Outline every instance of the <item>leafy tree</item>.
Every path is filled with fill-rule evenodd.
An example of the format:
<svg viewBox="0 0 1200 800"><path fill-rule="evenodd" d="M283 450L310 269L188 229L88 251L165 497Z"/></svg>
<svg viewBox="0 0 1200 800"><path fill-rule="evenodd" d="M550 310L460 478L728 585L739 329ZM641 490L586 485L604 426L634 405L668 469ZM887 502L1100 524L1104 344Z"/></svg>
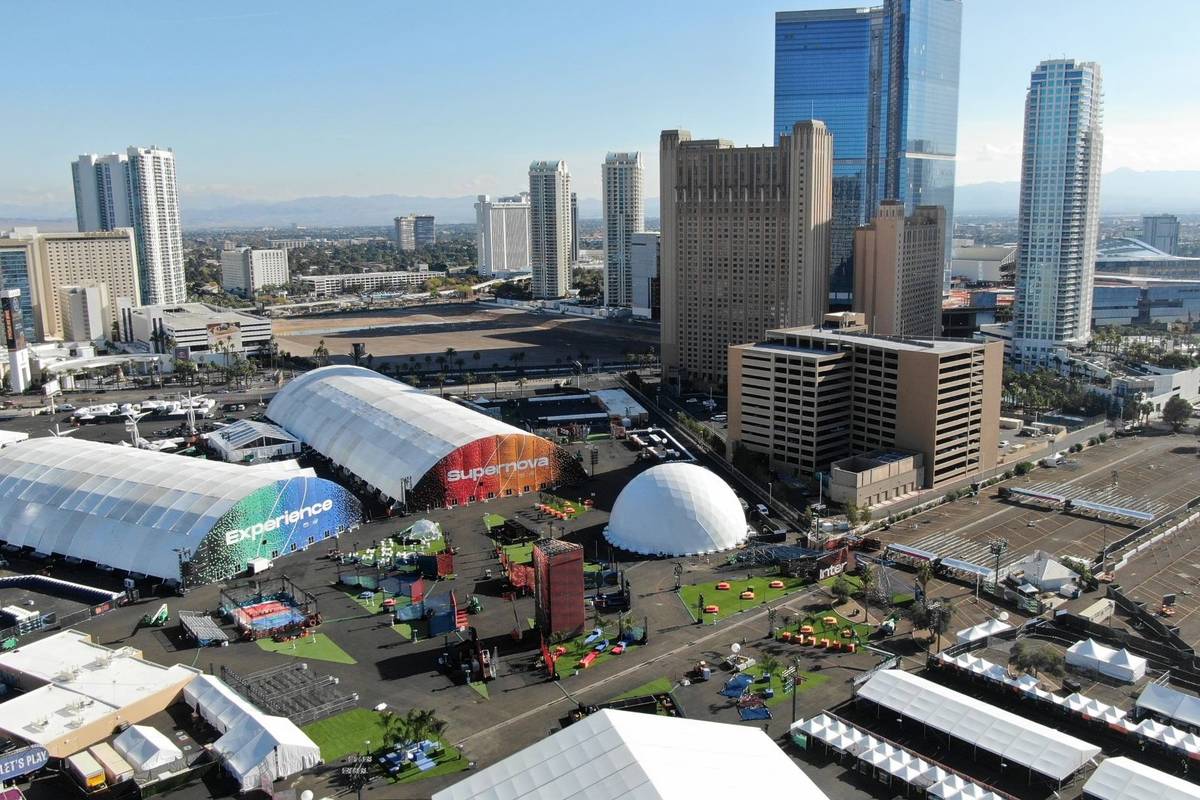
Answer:
<svg viewBox="0 0 1200 800"><path fill-rule="evenodd" d="M830 586L830 592L839 604L844 603L850 596L852 590L852 586L844 575L838 575Z"/></svg>
<svg viewBox="0 0 1200 800"><path fill-rule="evenodd" d="M852 502L848 502L845 507L845 512L848 522L853 526L858 524L861 518L858 506Z"/></svg>
<svg viewBox="0 0 1200 800"><path fill-rule="evenodd" d="M1032 462L1025 461L1017 464L1014 468L1014 473L1018 476L1023 476L1027 474L1032 470L1033 466Z"/></svg>
<svg viewBox="0 0 1200 800"><path fill-rule="evenodd" d="M1061 676L1064 672L1064 655L1047 643L1029 639L1022 639L1014 644L1010 654L1009 663L1025 672L1037 676L1040 671L1053 676Z"/></svg>
<svg viewBox="0 0 1200 800"><path fill-rule="evenodd" d="M927 561L922 561L918 566L916 572L916 581L922 591L922 606L928 606L927 591L927 586L933 575L933 568L931 563Z"/></svg>
<svg viewBox="0 0 1200 800"><path fill-rule="evenodd" d="M313 351L313 357L317 360L318 367L322 366L328 362L329 354L329 350L323 337Z"/></svg>
<svg viewBox="0 0 1200 800"><path fill-rule="evenodd" d="M1164 405L1162 412L1163 420L1171 425L1174 432L1179 432L1191 416L1193 412L1193 407L1187 400L1178 396L1171 396Z"/></svg>
<svg viewBox="0 0 1200 800"><path fill-rule="evenodd" d="M770 653L766 653L758 660L764 676L771 676L778 672L782 667L782 663L778 657Z"/></svg>

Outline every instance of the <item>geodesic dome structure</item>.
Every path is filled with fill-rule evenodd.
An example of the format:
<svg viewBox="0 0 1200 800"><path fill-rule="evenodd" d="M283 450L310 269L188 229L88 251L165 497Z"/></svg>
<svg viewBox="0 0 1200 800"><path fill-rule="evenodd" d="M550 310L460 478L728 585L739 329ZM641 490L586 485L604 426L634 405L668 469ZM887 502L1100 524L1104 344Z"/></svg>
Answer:
<svg viewBox="0 0 1200 800"><path fill-rule="evenodd" d="M610 543L624 550L643 555L688 556L728 550L741 544L747 539L747 525L744 511L737 496L727 483L708 469L690 463L668 463L653 467L634 478L619 494L604 534Z"/></svg>

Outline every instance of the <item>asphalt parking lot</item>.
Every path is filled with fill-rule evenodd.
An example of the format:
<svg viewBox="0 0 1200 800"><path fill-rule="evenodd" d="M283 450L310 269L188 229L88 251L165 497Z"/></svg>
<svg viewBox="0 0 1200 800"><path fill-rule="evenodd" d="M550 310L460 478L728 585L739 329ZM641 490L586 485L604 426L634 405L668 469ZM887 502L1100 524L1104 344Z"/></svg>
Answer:
<svg viewBox="0 0 1200 800"><path fill-rule="evenodd" d="M999 486L992 486L979 498L965 498L899 522L880 535L885 543L896 542L991 567L995 563L988 544L998 538L1008 542L1001 565L1011 563L1040 548L1053 554L1093 558L1107 542L1115 541L1138 527L1139 523L1109 520L999 499ZM1162 433L1110 441L1073 456L1077 465L1052 469L1037 468L1025 477L1015 478L1001 485L1046 491L1161 514L1200 495L1200 466L1192 437Z"/></svg>

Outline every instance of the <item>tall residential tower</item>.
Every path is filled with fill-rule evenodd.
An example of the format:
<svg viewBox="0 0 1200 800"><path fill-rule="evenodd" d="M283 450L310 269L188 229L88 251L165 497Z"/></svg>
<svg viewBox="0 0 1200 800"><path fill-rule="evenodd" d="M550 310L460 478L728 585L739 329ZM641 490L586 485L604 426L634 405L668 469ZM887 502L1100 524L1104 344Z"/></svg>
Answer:
<svg viewBox="0 0 1200 800"><path fill-rule="evenodd" d="M72 165L78 228L82 232L130 227L134 229L140 278L141 301L146 304L171 304L184 302L187 296L174 155L170 149L129 147L125 154L112 154L107 156L81 155Z"/></svg>
<svg viewBox="0 0 1200 800"><path fill-rule="evenodd" d="M530 188L530 244L533 297L539 299L550 299L564 297L571 287L572 215L570 175L565 161L535 161L530 166L529 174Z"/></svg>
<svg viewBox="0 0 1200 800"><path fill-rule="evenodd" d="M644 170L641 152L608 153L602 167L602 185L604 224L604 297L606 306L631 307L633 293L633 279L631 265L632 249L632 234L644 231Z"/></svg>
<svg viewBox="0 0 1200 800"><path fill-rule="evenodd" d="M1041 62L1032 74L1026 101L1018 229L1017 272L1013 324L1013 355L1022 366L1044 366L1065 355L1066 348L1084 345L1089 339L1094 268L1097 242L1102 150L1102 79L1099 64L1064 59Z"/></svg>
<svg viewBox="0 0 1200 800"><path fill-rule="evenodd" d="M884 199L902 200L909 215L920 205L943 206L948 224L943 238L944 288L949 286L957 126L962 0L887 0L881 6L776 13L774 127L776 136L789 132L797 120L823 119L834 139L834 210L830 283L831 301L847 307L853 287L854 229L872 219Z"/></svg>
<svg viewBox="0 0 1200 800"><path fill-rule="evenodd" d="M798 123L773 146L737 147L725 140L693 140L688 131L666 130L660 136L661 255L660 290L662 326L662 359L667 380L711 387L725 383L728 346L761 339L769 328L819 324L827 308L832 149L831 135L820 120Z"/></svg>

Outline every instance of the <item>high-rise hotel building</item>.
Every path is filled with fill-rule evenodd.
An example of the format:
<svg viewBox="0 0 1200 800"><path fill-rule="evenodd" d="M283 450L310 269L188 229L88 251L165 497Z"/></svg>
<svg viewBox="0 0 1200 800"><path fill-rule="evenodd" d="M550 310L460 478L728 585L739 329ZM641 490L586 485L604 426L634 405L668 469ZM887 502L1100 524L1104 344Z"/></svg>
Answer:
<svg viewBox="0 0 1200 800"><path fill-rule="evenodd" d="M787 133L798 119L823 119L834 139L834 200L830 289L832 303L848 308L853 285L854 229L872 219L884 199L901 200L910 215L921 205L941 205L948 221L943 242L944 289L948 291L955 176L962 13L962 0L886 0L880 6L777 12L775 31L774 134Z"/></svg>
<svg viewBox="0 0 1200 800"><path fill-rule="evenodd" d="M820 323L826 309L830 241L832 138L822 121L804 121L797 123L772 146L737 147L725 140L693 140L689 131L664 130L660 142L661 253L660 278L662 357L667 381L712 387L725 384L728 346L760 339L770 328Z"/></svg>
<svg viewBox="0 0 1200 800"><path fill-rule="evenodd" d="M633 295L632 248L633 234L644 232L644 171L642 155L638 152L608 153L602 167L602 187L604 222L604 297L606 306L631 307Z"/></svg>
<svg viewBox="0 0 1200 800"><path fill-rule="evenodd" d="M530 270L530 202L528 193L523 192L516 196L492 198L488 195L478 195L475 205L477 229L477 264L479 275L485 277Z"/></svg>
<svg viewBox="0 0 1200 800"><path fill-rule="evenodd" d="M572 282L572 199L570 174L565 161L534 161L529 168L530 226L530 247L533 297L537 299L561 298L567 294Z"/></svg>
<svg viewBox="0 0 1200 800"><path fill-rule="evenodd" d="M1064 358L1068 348L1083 346L1090 338L1093 279L1097 247L1102 149L1102 79L1099 64L1068 59L1044 61L1032 72L1026 103L1018 226L1018 247L1012 335L1014 360L1024 367L1046 366Z"/></svg>
<svg viewBox="0 0 1200 800"><path fill-rule="evenodd" d="M81 155L72 165L78 228L80 232L107 231L122 228L133 228L136 240L141 302L145 304L170 304L184 302L187 298L181 225L173 150L154 147L129 147L125 154Z"/></svg>

